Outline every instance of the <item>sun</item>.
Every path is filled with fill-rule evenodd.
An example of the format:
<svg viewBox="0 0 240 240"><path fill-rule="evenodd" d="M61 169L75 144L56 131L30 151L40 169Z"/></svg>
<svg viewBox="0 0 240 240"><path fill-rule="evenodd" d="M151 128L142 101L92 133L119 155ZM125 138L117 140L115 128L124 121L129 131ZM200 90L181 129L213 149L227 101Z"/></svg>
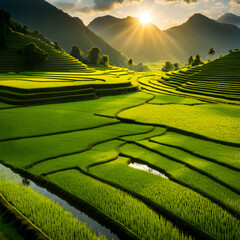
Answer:
<svg viewBox="0 0 240 240"><path fill-rule="evenodd" d="M151 22L151 18L149 14L147 13L142 13L139 18L139 19L142 24L146 24Z"/></svg>

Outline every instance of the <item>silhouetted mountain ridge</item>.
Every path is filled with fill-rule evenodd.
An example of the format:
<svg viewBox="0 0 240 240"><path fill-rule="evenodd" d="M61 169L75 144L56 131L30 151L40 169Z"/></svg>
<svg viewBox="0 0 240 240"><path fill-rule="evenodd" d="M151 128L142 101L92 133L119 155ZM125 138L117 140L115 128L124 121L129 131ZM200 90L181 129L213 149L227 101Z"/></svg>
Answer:
<svg viewBox="0 0 240 240"><path fill-rule="evenodd" d="M46 36L50 39L59 43L65 50L69 52L72 45L75 44L79 46L85 53L93 46L97 46L101 48L103 53L109 55L111 63L118 65L124 65L127 61L127 57L123 54L111 46L86 27L83 23L82 20L76 17L72 17L57 8L49 3L43 0L0 0L0 9L3 9L11 13L12 18L19 22L20 22L27 26L32 30L37 30Z"/></svg>
<svg viewBox="0 0 240 240"><path fill-rule="evenodd" d="M118 48L129 56L138 61L157 61L169 59L170 60L184 62L190 54L191 55L200 54L203 58L208 58L208 49L213 47L218 54L227 53L229 49L240 48L240 29L233 25L220 23L201 14L197 13L192 16L186 22L181 25L162 31L153 24L142 25L136 18L133 22L132 18L125 18L121 19L113 17L114 21L108 21L109 17L100 17L93 20L88 26L93 31L114 46L118 46Z"/></svg>
<svg viewBox="0 0 240 240"><path fill-rule="evenodd" d="M234 25L240 28L240 16L235 15L235 14L230 13L226 13L224 14L220 17L219 17L217 21L221 23L233 24Z"/></svg>

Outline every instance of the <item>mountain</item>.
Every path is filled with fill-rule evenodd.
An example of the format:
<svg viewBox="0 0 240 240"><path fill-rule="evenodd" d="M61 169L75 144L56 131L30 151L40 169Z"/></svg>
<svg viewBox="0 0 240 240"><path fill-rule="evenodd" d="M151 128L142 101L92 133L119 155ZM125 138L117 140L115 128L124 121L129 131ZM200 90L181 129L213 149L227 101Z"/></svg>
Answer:
<svg viewBox="0 0 240 240"><path fill-rule="evenodd" d="M181 25L164 31L162 31L153 24L141 24L138 19L129 17L121 19L110 16L99 17L94 20L87 26L93 31L114 46L117 46L118 48L136 61L159 61L168 59L172 61L185 62L188 56L191 55L199 54L204 58L208 58L208 49L215 48L217 54L222 54L227 53L229 49L240 48L240 29L232 25L220 23L201 14L194 14L188 21Z"/></svg>
<svg viewBox="0 0 240 240"><path fill-rule="evenodd" d="M72 17L47 2L43 0L0 0L0 8L11 13L11 17L18 22L20 22L25 25L31 30L36 30L40 32L47 37L53 41L57 41L61 47L65 49L65 51L69 52L73 44L78 45L86 54L90 48L94 46L98 46L102 49L102 53L110 56L110 63L117 65L125 65L128 59L125 55L111 46L86 27L80 19L75 17Z"/></svg>
<svg viewBox="0 0 240 240"><path fill-rule="evenodd" d="M229 13L225 13L225 14L218 18L217 21L221 23L233 24L234 25L240 28L240 16L234 15L236 14Z"/></svg>
<svg viewBox="0 0 240 240"><path fill-rule="evenodd" d="M143 61L158 60L159 56L153 56L153 52L162 52L163 50L161 44L162 34L160 30L153 24L146 24L144 25L140 23L138 18L129 17L122 19L116 18L112 16L106 16L97 18L91 22L88 26L91 30L95 32L104 39L114 46L118 46L123 52L136 61Z"/></svg>

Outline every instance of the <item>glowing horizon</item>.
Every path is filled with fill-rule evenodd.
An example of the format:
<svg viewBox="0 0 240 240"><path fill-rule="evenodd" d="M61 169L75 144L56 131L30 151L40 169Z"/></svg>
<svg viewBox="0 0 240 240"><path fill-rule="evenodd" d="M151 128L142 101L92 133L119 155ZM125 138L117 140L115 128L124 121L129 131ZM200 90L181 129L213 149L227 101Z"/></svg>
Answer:
<svg viewBox="0 0 240 240"><path fill-rule="evenodd" d="M147 13L142 13L139 18L139 19L142 24L146 24L151 22L151 20L152 20L150 15Z"/></svg>

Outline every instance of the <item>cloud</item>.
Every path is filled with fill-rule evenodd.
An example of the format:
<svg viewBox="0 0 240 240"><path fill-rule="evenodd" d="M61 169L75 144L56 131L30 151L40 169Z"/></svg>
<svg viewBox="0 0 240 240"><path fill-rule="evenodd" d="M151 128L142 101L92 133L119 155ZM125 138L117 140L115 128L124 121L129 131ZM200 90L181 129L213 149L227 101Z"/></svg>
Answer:
<svg viewBox="0 0 240 240"><path fill-rule="evenodd" d="M239 15L240 9L240 0L232 0L229 2L230 10L231 12L236 14Z"/></svg>
<svg viewBox="0 0 240 240"><path fill-rule="evenodd" d="M188 4L193 3L195 3L199 0L181 0L184 2ZM177 2L180 0L165 0L168 2Z"/></svg>
<svg viewBox="0 0 240 240"><path fill-rule="evenodd" d="M230 3L232 5L240 5L240 0L231 0Z"/></svg>
<svg viewBox="0 0 240 240"><path fill-rule="evenodd" d="M69 2L65 1L67 2L55 1L54 4L55 6L61 8L59 9L67 10L74 9L72 8L76 7L76 2Z"/></svg>
<svg viewBox="0 0 240 240"><path fill-rule="evenodd" d="M93 0L94 3L93 6L87 7L78 8L78 11L83 12L87 12L85 13L98 11L100 12L103 11L106 11L114 9L117 5L121 5L126 3L129 2L139 2L143 0Z"/></svg>

